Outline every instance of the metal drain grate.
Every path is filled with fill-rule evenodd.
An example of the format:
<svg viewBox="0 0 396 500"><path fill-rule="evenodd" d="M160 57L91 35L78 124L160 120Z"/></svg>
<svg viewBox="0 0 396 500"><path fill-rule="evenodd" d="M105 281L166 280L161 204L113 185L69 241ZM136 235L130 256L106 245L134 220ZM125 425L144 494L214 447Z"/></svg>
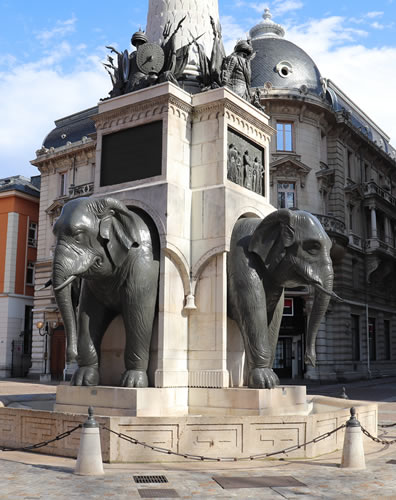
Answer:
<svg viewBox="0 0 396 500"><path fill-rule="evenodd" d="M140 475L136 476L133 476L134 482L140 484L155 484L168 483L166 476L162 475Z"/></svg>
<svg viewBox="0 0 396 500"><path fill-rule="evenodd" d="M172 489L138 489L141 498L180 498L176 490Z"/></svg>
<svg viewBox="0 0 396 500"><path fill-rule="evenodd" d="M246 488L282 487L306 487L306 485L291 476L278 476L238 477L230 477L214 476L213 480L217 482L223 489Z"/></svg>

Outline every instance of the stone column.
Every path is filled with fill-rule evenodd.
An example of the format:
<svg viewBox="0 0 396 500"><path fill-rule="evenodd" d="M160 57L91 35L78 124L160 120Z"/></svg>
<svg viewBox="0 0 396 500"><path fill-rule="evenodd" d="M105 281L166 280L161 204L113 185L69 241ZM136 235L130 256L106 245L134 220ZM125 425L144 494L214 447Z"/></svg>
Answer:
<svg viewBox="0 0 396 500"><path fill-rule="evenodd" d="M377 228L376 211L374 207L370 207L371 219L371 238L377 238Z"/></svg>
<svg viewBox="0 0 396 500"><path fill-rule="evenodd" d="M210 57L213 44L213 33L210 21L211 15L217 25L219 18L218 0L149 0L149 7L147 20L146 33L150 42L162 43L163 39L163 31L164 27L169 20L172 25L171 33L175 30L180 20L185 16L187 16L176 36L176 48L186 45L192 41L192 36L197 37L204 34L198 41L203 46L208 57ZM198 55L194 43L191 47L189 61L185 71L186 76L192 80L199 75L198 68Z"/></svg>

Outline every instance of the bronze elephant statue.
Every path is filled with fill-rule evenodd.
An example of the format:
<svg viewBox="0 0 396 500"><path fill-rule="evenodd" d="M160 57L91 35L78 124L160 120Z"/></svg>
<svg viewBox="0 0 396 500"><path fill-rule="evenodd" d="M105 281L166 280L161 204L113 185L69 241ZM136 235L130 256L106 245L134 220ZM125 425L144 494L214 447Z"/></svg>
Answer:
<svg viewBox="0 0 396 500"><path fill-rule="evenodd" d="M116 315L121 314L125 325L126 341L124 358L126 369L119 385L127 387L148 387L147 373L149 354L157 297L159 274L159 247L154 240L154 232L148 225L143 214L130 211L121 201L108 197L90 197L71 200L65 204L53 230L57 240L54 254L52 279L56 300L63 319L67 341L67 361L77 360L79 366L72 379L72 385L99 385L100 347L105 331ZM73 298L73 280L81 279L78 309Z"/></svg>
<svg viewBox="0 0 396 500"><path fill-rule="evenodd" d="M332 291L333 283L333 269L330 254L332 242L316 217L307 212L299 210L280 209L271 213L265 219L248 218L240 219L235 225L231 239L230 250L227 261L228 287L228 314L238 325L243 338L248 368L248 386L255 388L272 388L279 384L279 379L272 369L284 306L284 287L292 288L303 285L312 285L316 291L307 328L305 362L314 365L316 360L315 345L319 325L326 311L331 297L338 298Z"/></svg>

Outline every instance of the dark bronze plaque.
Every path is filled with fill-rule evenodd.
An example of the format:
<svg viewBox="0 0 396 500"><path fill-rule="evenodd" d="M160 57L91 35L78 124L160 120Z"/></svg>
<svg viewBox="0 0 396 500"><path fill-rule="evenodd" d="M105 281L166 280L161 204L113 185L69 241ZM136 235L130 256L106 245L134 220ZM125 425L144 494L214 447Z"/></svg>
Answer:
<svg viewBox="0 0 396 500"><path fill-rule="evenodd" d="M162 121L157 121L152 123L131 128L103 136L102 143L101 174L100 185L105 186L135 181L161 175L162 155Z"/></svg>
<svg viewBox="0 0 396 500"><path fill-rule="evenodd" d="M265 195L265 185L264 148L255 143L232 129L228 128L227 172L227 178L233 182L242 186L263 196Z"/></svg>

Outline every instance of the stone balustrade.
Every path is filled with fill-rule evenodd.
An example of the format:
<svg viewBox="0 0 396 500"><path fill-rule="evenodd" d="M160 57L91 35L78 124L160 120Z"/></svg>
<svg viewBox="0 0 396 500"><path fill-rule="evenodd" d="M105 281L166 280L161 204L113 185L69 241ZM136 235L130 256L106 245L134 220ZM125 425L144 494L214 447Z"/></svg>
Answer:
<svg viewBox="0 0 396 500"><path fill-rule="evenodd" d="M392 206L396 207L396 199L390 192L385 189L382 188L377 184L373 181L368 182L363 184L363 189L365 197L369 197L375 195L383 199L387 202L391 204Z"/></svg>
<svg viewBox="0 0 396 500"><path fill-rule="evenodd" d="M69 196L70 198L74 198L82 196L87 196L93 193L94 189L94 182L89 182L91 183L87 183L79 185L70 185L69 188Z"/></svg>
<svg viewBox="0 0 396 500"><path fill-rule="evenodd" d="M347 236L345 223L338 219L333 216L318 214L314 214L319 220L327 233L335 233L343 236Z"/></svg>

